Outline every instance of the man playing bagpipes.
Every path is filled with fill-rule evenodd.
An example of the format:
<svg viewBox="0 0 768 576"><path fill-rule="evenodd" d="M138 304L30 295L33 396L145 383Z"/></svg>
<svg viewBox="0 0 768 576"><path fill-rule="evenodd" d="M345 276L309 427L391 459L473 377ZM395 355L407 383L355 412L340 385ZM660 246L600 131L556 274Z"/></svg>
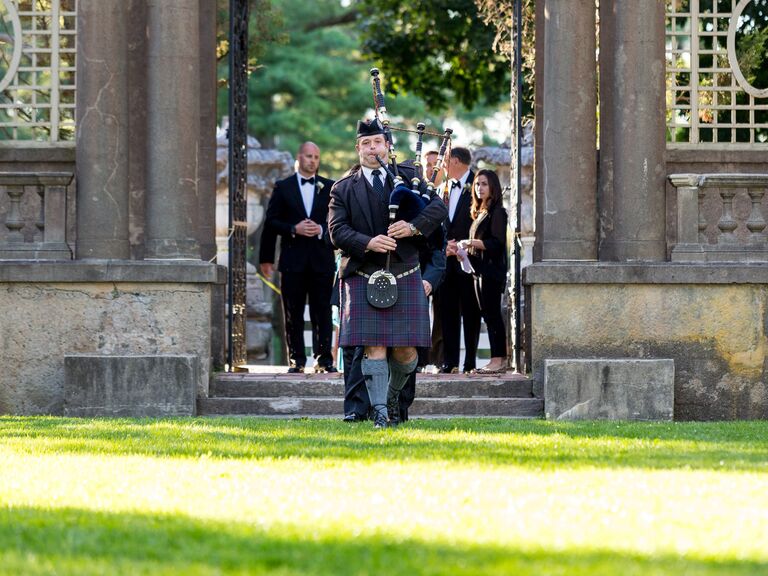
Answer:
<svg viewBox="0 0 768 576"><path fill-rule="evenodd" d="M332 187L329 209L329 231L333 244L343 252L339 270L340 286L340 347L365 346L362 369L374 414L374 426L380 429L389 425L387 402L397 411L397 397L417 362L416 347L430 347L429 310L419 268L420 236L432 234L447 216L447 210L441 198L433 193L422 179L408 187L402 181L411 183L420 176L414 167L387 163L382 159L392 158L391 137L383 123L377 119L358 123L356 148L361 166Z"/></svg>

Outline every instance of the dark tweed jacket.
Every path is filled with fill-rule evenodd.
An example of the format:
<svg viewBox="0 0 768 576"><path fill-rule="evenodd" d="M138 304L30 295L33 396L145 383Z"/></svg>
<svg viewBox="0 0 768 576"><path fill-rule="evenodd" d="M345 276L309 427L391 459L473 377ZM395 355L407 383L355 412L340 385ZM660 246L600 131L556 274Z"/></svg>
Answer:
<svg viewBox="0 0 768 576"><path fill-rule="evenodd" d="M331 190L328 221L328 226L332 243L343 252L339 272L339 278L346 278L365 265L384 266L387 254L365 251L370 239L380 234L385 234L388 226L386 204L378 199L365 178L361 169L352 171L348 176L337 181ZM443 202L438 196L434 196L424 209L409 221L424 235L428 236L436 230L447 216L447 211ZM410 237L397 240L397 248L392 254L391 260L392 264L418 262L419 249L425 239L418 237ZM415 174L413 168L399 165L398 170L407 183ZM387 193L393 188L389 178L386 184Z"/></svg>

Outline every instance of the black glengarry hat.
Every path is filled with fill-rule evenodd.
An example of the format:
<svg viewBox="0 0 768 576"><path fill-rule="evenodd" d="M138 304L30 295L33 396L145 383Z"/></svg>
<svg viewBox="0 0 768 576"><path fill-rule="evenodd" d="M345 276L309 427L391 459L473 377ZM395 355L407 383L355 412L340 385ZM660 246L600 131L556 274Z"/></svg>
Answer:
<svg viewBox="0 0 768 576"><path fill-rule="evenodd" d="M359 121L357 125L357 138L377 135L385 133L383 124L376 118L364 121Z"/></svg>

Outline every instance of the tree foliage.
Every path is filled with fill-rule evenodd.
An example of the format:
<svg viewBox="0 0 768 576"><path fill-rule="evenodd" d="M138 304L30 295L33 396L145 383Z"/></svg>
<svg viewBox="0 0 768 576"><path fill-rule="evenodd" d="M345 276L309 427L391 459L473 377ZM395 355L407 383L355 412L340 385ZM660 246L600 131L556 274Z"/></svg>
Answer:
<svg viewBox="0 0 768 576"><path fill-rule="evenodd" d="M478 7L480 15L484 22L494 27L496 32L493 45L494 50L509 57L510 64L514 56L514 48L513 43L517 37L518 29L522 31L522 45L521 54L523 77L523 116L533 117L533 110L535 79L535 0L522 0L522 19L521 26L517 26L514 19L515 0L474 0Z"/></svg>
<svg viewBox="0 0 768 576"><path fill-rule="evenodd" d="M474 0L423 0L416 2L409 0L360 0L359 4L363 54L377 62L388 80L389 89L394 93L411 92L422 98L431 109L443 109L454 99L469 108L479 104L496 104L508 98L509 82L509 68L508 55L495 53L491 50L496 32L494 28L482 21Z"/></svg>
<svg viewBox="0 0 768 576"><path fill-rule="evenodd" d="M354 132L357 120L372 114L372 96L369 71L374 65L382 68L388 107L394 124L413 128L418 121L426 122L429 130L441 131L446 117L458 117L482 131L484 119L496 112L495 108L476 107L471 113L448 98L439 109L429 106L410 89L394 94L396 82L387 72L382 62L374 60L362 53L359 5L344 6L337 0L318 0L308 3L298 0L271 0L268 13L254 13L250 31L264 27L263 18L271 24L267 37L252 36L252 42L262 45L250 56L259 58L249 79L249 132L257 137L265 147L275 147L295 153L302 141L312 140L320 146L326 173L339 175L355 161ZM396 133L399 158L408 158L412 138L401 133ZM226 94L223 90L220 99L220 113L226 109ZM429 141L424 146L432 147L433 143ZM472 144L487 143L479 140ZM222 71L226 72L224 59Z"/></svg>

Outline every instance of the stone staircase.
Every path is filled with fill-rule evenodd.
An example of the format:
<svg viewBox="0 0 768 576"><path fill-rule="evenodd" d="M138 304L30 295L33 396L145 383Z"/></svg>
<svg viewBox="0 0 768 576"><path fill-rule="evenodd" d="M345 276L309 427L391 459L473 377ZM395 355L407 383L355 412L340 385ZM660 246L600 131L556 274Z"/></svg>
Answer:
<svg viewBox="0 0 768 576"><path fill-rule="evenodd" d="M215 376L208 398L197 398L198 414L202 416L234 416L247 415L289 418L308 417L342 418L343 414L343 378L341 374L311 374L259 373L220 373ZM509 372L502 375L446 375L418 374L417 379L416 399L409 412L412 418L465 417L491 417L534 418L543 417L543 401L533 396L531 380L522 375Z"/></svg>

